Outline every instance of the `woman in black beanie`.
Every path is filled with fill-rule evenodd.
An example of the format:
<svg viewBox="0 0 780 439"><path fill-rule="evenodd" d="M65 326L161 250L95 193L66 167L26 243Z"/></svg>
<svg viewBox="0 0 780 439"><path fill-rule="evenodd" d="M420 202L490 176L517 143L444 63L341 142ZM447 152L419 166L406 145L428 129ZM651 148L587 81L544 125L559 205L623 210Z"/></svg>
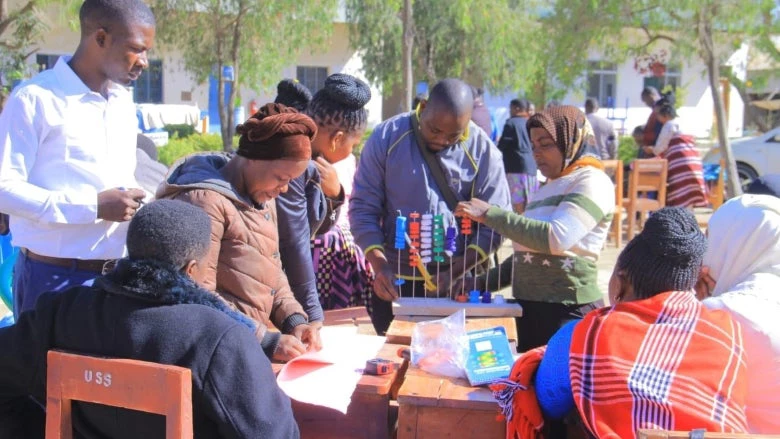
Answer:
<svg viewBox="0 0 780 439"><path fill-rule="evenodd" d="M292 289L312 321L322 321L322 306L329 309L364 304L363 297L369 290L372 276L360 252L354 244L348 230L334 225L340 208L348 196L333 163L343 164L350 158L353 149L361 140L367 125L367 111L365 107L371 97L370 87L359 79L347 74L337 73L328 77L322 89L317 91L304 112L316 122L318 130L312 142L312 160L303 175L291 181L287 192L281 195L277 201L278 209L281 259L290 280ZM316 260L324 252L332 254L327 259L332 264L338 264L338 271L327 265L329 276L315 277L315 273L321 270L314 265L311 238L334 229L337 235L315 240L314 251ZM345 180L345 186L351 186L351 176Z"/></svg>

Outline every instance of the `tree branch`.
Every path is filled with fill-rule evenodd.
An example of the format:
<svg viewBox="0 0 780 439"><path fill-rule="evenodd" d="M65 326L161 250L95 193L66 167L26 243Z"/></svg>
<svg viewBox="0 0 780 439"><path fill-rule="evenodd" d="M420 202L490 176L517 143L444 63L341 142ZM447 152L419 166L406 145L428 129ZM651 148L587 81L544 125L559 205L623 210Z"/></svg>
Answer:
<svg viewBox="0 0 780 439"><path fill-rule="evenodd" d="M8 14L8 16L0 22L0 35L2 35L12 23L16 20L18 16L28 13L32 11L36 4L37 0L30 0L26 5L14 13ZM0 2L5 2L5 0L0 0Z"/></svg>
<svg viewBox="0 0 780 439"><path fill-rule="evenodd" d="M0 47L9 51L17 51L21 49L23 45L19 44L16 44L16 45L3 41L0 40Z"/></svg>

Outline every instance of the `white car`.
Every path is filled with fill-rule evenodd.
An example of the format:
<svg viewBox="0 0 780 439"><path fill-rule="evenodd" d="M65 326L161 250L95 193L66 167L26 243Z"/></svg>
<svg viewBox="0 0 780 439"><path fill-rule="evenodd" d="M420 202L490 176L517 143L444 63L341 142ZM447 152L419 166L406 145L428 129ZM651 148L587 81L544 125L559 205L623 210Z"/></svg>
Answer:
<svg viewBox="0 0 780 439"><path fill-rule="evenodd" d="M758 177L769 174L780 174L780 126L756 137L737 140L730 143L736 163L739 176L743 189L753 180ZM721 157L719 148L713 147L704 157L704 163L718 164Z"/></svg>

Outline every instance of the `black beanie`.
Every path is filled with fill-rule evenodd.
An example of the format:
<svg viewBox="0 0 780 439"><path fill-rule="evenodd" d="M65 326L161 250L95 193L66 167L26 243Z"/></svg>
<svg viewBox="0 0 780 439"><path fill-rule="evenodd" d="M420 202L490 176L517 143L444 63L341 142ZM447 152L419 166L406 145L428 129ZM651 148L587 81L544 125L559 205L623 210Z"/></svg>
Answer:
<svg viewBox="0 0 780 439"><path fill-rule="evenodd" d="M652 213L640 234L630 241L621 253L617 262L618 269L624 272L634 289L634 294L641 298L646 298L669 291L687 291L693 288L698 278L707 244L706 239L699 227L696 219L690 211L679 207L667 207Z"/></svg>
<svg viewBox="0 0 780 439"><path fill-rule="evenodd" d="M209 217L201 208L185 202L176 200L161 199L152 202L139 209L130 222L128 227L127 238L128 257L133 260L154 260L180 268L191 260L200 260L205 256L210 245L211 229L211 222Z"/></svg>
<svg viewBox="0 0 780 439"><path fill-rule="evenodd" d="M312 93L307 87L298 81L293 79L284 79L277 84L277 96L274 101L274 103L279 103L294 108L300 112L305 110L312 99Z"/></svg>

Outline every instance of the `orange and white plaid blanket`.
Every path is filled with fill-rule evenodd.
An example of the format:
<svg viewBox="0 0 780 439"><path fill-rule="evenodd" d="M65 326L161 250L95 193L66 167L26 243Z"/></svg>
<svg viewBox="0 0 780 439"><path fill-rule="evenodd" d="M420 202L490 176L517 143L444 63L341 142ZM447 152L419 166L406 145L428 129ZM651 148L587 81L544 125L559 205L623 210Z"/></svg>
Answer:
<svg viewBox="0 0 780 439"><path fill-rule="evenodd" d="M689 430L703 428L712 432L747 432L745 405L747 390L746 358L742 348L742 336L740 326L724 312L707 310L690 292L668 292L643 300L623 303L589 313L575 328L571 343L570 372L575 403L584 423L593 435L600 438L634 438L638 429Z"/></svg>

